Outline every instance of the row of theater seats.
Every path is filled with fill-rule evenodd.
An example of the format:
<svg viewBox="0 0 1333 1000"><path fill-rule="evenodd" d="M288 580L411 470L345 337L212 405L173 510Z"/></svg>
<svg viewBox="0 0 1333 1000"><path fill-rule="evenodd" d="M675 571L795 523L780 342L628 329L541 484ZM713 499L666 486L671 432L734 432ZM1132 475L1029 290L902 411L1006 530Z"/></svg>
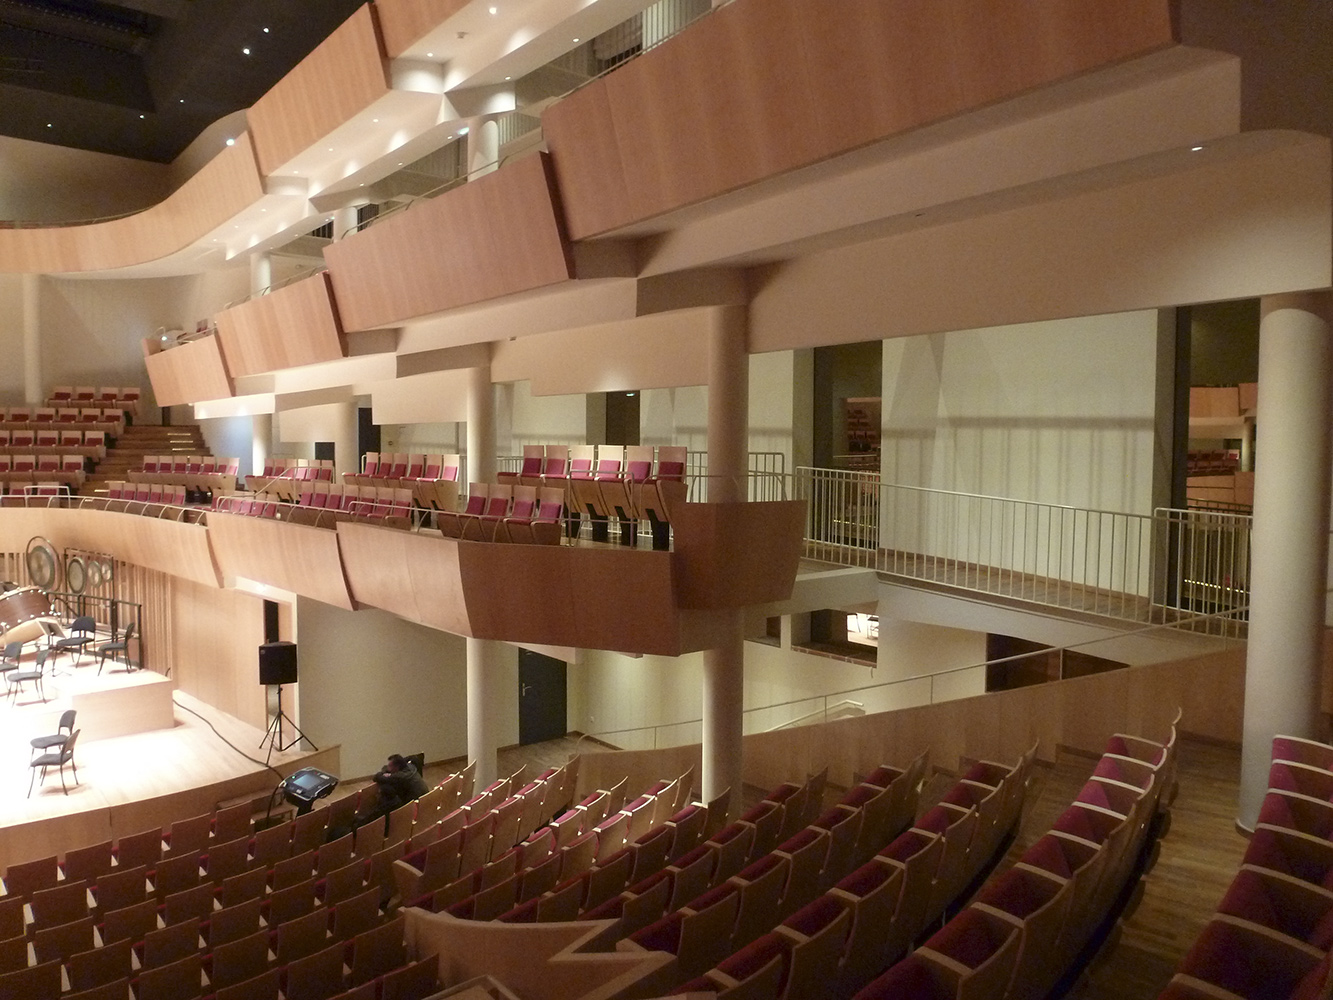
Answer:
<svg viewBox="0 0 1333 1000"><path fill-rule="evenodd" d="M427 454L366 452L361 472L343 474L344 483L364 486L391 487L401 485L405 482L458 482L462 457L458 454Z"/></svg>
<svg viewBox="0 0 1333 1000"><path fill-rule="evenodd" d="M7 482L15 480L33 480L37 478L62 483L74 489L80 488L85 480L84 458L78 454L59 454L41 455L0 453L0 480Z"/></svg>
<svg viewBox="0 0 1333 1000"><path fill-rule="evenodd" d="M609 519L618 519L621 544L632 545L637 542L637 522L645 519L651 522L654 548L668 548L670 511L673 505L684 502L687 492L684 479L688 450L679 446L594 446L526 445L521 470L499 474L500 482L532 487L559 486L565 491L565 504L571 532L576 530L583 515L590 517L594 540L604 541L609 538Z"/></svg>
<svg viewBox="0 0 1333 1000"><path fill-rule="evenodd" d="M565 491L558 487L535 487L522 485L470 483L468 499L462 511L437 511L435 517L437 526L445 536L478 541L492 541L534 544L558 544L561 532L561 519L565 501Z"/></svg>
<svg viewBox="0 0 1333 1000"><path fill-rule="evenodd" d="M161 456L145 456L139 468L127 470L126 477L132 483L154 484L171 486L180 485L189 491L208 494L236 491L240 458L193 455L165 455Z"/></svg>
<svg viewBox="0 0 1333 1000"><path fill-rule="evenodd" d="M18 430L0 429L0 451L7 453L30 451L37 449L65 454L76 454L88 459L100 459L106 456L106 434L99 430L75 430L61 429L52 424L35 430L27 428Z"/></svg>
<svg viewBox="0 0 1333 1000"><path fill-rule="evenodd" d="M333 460L270 457L259 475L246 476L246 487L255 492L265 489L279 493L290 502L294 499L296 489L308 481L333 481L334 465Z"/></svg>
<svg viewBox="0 0 1333 1000"><path fill-rule="evenodd" d="M739 947L704 974L675 988L677 993L718 993L762 997L808 998L851 994L903 954L924 928L934 921L972 881L998 858L1019 821L1033 761L1030 753L1011 767L987 764L988 785L977 778L962 778L939 803L912 825L914 794L905 813L892 810L882 826L872 822L875 807L902 778L895 771L882 769L845 795L839 808L848 811L860 806L864 816L856 847L846 865L826 866L824 877L808 892L791 899L791 881L776 915L783 922L750 942L734 937L732 944ZM908 771L908 776L924 772L924 757ZM804 832L807 838L825 824L818 820ZM837 850L836 834L828 849L830 859ZM972 803L956 816L959 801Z"/></svg>
<svg viewBox="0 0 1333 1000"><path fill-rule="evenodd" d="M128 512L151 513L142 509L135 509L131 504L139 505L146 504L182 507L188 503L186 486L181 485L169 486L141 483L127 483L110 480L107 484L107 494L103 505L104 509Z"/></svg>
<svg viewBox="0 0 1333 1000"><path fill-rule="evenodd" d="M1277 736L1273 742L1268 791L1241 866L1211 920L1184 959L1160 1000L1195 1000L1218 997L1272 1000L1315 1000L1328 997L1333 986L1329 955L1333 942L1333 746L1293 737Z"/></svg>
<svg viewBox="0 0 1333 1000"><path fill-rule="evenodd" d="M108 408L95 407L65 408L37 407L9 407L0 418L0 429L15 431L48 429L53 426L68 429L93 430L102 431L110 437L116 437L124 431L126 410L118 407Z"/></svg>
<svg viewBox="0 0 1333 1000"><path fill-rule="evenodd" d="M321 482L322 489L303 489L297 496L299 503L291 503L278 497L274 491L262 490L252 496L238 494L226 496L214 494L213 509L225 512L280 519L294 523L331 527L340 520L368 519L387 526L405 528L412 524L413 498L410 490L386 488L343 486Z"/></svg>
<svg viewBox="0 0 1333 1000"><path fill-rule="evenodd" d="M138 1000L189 1000L207 992L224 1000L286 996L322 1000L371 982L380 995L411 1000L427 996L439 988L433 962L412 964L407 958L402 917L395 921L382 911L381 887L368 878L368 859L353 856L349 842L324 845L326 810L251 835L249 803L238 809L182 821L171 826L69 852L61 866L52 858L10 868L5 874L6 895L0 898L0 996L42 1000L62 997L62 976L70 983L65 999L126 998L131 985Z"/></svg>
<svg viewBox="0 0 1333 1000"><path fill-rule="evenodd" d="M966 907L915 951L858 992L855 1000L938 1000L968 996L1036 1000L1049 994L1071 970L1077 970L1101 944L1108 929L1137 899L1138 878L1152 860L1155 837L1168 826L1164 813L1175 790L1175 724L1165 744L1123 735L1113 737L1087 784L1048 832L1025 851L1018 863L987 881ZM983 781L992 773L984 763L966 771L965 779Z"/></svg>
<svg viewBox="0 0 1333 1000"><path fill-rule="evenodd" d="M559 881L574 882L601 868L599 901L624 888L629 873L635 864L662 866L671 842L671 817L694 807L688 805L693 772L676 779L656 782L630 802L624 802L626 779L611 789L598 790L514 842L506 837L494 840L489 861L477 867L475 861L483 854L474 847L473 824L458 830L421 852L413 852L394 866L403 903L474 920L490 920L509 912L520 902L529 903L548 896ZM503 822L504 805L497 809L496 824ZM702 812L694 829L702 829ZM652 847L639 842L652 839Z"/></svg>
<svg viewBox="0 0 1333 1000"><path fill-rule="evenodd" d="M141 389L137 387L129 387L55 386L47 400L47 407L86 407L119 408L136 413L141 396Z"/></svg>
<svg viewBox="0 0 1333 1000"><path fill-rule="evenodd" d="M1187 475L1191 476L1208 475L1229 475L1237 471L1239 464L1238 458L1225 451L1189 451L1187 465Z"/></svg>

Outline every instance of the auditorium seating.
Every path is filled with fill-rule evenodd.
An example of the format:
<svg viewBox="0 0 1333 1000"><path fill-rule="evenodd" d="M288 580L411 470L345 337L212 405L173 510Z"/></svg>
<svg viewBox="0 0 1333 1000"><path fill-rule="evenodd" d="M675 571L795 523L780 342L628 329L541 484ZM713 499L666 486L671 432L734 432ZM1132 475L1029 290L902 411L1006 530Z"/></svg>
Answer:
<svg viewBox="0 0 1333 1000"><path fill-rule="evenodd" d="M1305 739L1279 735L1273 739L1269 789L1241 865L1211 920L1186 955L1162 997L1229 997L1304 1000L1328 996L1333 985L1328 948L1333 945L1333 804L1333 747Z"/></svg>
<svg viewBox="0 0 1333 1000"><path fill-rule="evenodd" d="M169 486L180 485L190 491L209 494L232 492L236 490L240 458L217 457L198 455L165 455L161 456L145 456L140 468L128 470L126 476L130 482Z"/></svg>
<svg viewBox="0 0 1333 1000"><path fill-rule="evenodd" d="M344 485L388 489L407 489L411 491L413 502L422 509L451 511L456 509L462 456L456 453L427 454L367 452L360 473L343 473Z"/></svg>
<svg viewBox="0 0 1333 1000"><path fill-rule="evenodd" d="M328 460L270 457L260 474L245 476L246 488L253 492L266 491L272 493L285 502L294 503L298 493L304 484L313 481L331 481L333 477L333 462Z"/></svg>
<svg viewBox="0 0 1333 1000"><path fill-rule="evenodd" d="M1152 839L1168 825L1158 815L1164 776L1174 772L1175 724L1166 740L1148 753L1148 740L1120 735L1113 737L1088 782L1049 831L1024 852L1019 862L987 880L968 904L922 946L855 993L858 1000L984 997L1000 1000L1039 1000L1057 988L1066 975L1081 968L1133 901L1139 876L1152 859ZM957 809L971 801L973 810L996 796L983 796L977 786L996 773L994 766L979 761L965 769L963 779L944 799ZM985 822L977 823L973 837L978 844L986 843ZM1133 746L1152 763L1119 752ZM937 825L918 821L917 834ZM953 827L938 832L943 839Z"/></svg>

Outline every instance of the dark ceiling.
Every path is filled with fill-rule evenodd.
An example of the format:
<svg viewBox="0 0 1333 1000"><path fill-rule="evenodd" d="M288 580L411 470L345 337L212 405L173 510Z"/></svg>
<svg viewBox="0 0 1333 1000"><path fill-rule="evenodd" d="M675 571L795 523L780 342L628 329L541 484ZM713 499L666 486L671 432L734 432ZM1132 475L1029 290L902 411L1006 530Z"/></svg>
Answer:
<svg viewBox="0 0 1333 1000"><path fill-rule="evenodd" d="M0 134L153 161L170 162L205 128L223 116L251 105L366 0L0 0Z"/></svg>

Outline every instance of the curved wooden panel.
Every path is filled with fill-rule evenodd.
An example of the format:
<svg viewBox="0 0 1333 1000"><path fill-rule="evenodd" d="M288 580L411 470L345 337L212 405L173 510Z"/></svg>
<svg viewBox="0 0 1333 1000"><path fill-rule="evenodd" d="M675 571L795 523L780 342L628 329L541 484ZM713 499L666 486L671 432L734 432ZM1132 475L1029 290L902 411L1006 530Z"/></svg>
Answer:
<svg viewBox="0 0 1333 1000"><path fill-rule="evenodd" d="M375 7L378 15L386 53L392 59L400 56L415 43L467 5L468 0L376 0Z"/></svg>
<svg viewBox="0 0 1333 1000"><path fill-rule="evenodd" d="M461 580L458 570L457 546L441 536L418 535L356 523L342 522L337 527L344 568L351 593L358 605L377 607L411 621L463 635L471 634L461 596Z"/></svg>
<svg viewBox="0 0 1333 1000"><path fill-rule="evenodd" d="M320 273L218 313L216 323L228 371L235 377L340 359L347 353L327 273Z"/></svg>
<svg viewBox="0 0 1333 1000"><path fill-rule="evenodd" d="M350 332L379 328L453 308L570 280L573 276L571 255L556 208L557 200L547 155L528 157L453 190L326 247L325 255L344 328Z"/></svg>
<svg viewBox="0 0 1333 1000"><path fill-rule="evenodd" d="M234 396L234 387L222 355L217 337L209 336L168 350L148 355L144 361L157 405L168 406Z"/></svg>
<svg viewBox="0 0 1333 1000"><path fill-rule="evenodd" d="M89 508L0 508L0 545L8 546L5 551L22 551L31 537L43 534L58 548L71 547L108 553L118 560L216 588L221 587L221 580L210 543L209 532L204 525Z"/></svg>
<svg viewBox="0 0 1333 1000"><path fill-rule="evenodd" d="M254 136L256 155L261 173L267 176L278 172L288 162L389 92L389 81L371 5L366 3L252 106L246 119Z"/></svg>
<svg viewBox="0 0 1333 1000"><path fill-rule="evenodd" d="M543 115L544 136L555 162L571 237L578 239L612 230L853 149L1093 69L1173 44L1169 0L1056 0L1019 4L1004 0L735 0L673 39L550 107Z"/></svg>
<svg viewBox="0 0 1333 1000"><path fill-rule="evenodd" d="M802 549L806 506L804 500L755 503L686 503L672 510L674 542L673 560L677 576L679 606L691 609L740 608L749 605L787 600L792 593Z"/></svg>
<svg viewBox="0 0 1333 1000"><path fill-rule="evenodd" d="M54 274L125 267L162 258L188 246L259 201L264 192L249 135L243 132L231 147L227 147L161 203L136 214L108 222L36 229L0 229L0 271Z"/></svg>
<svg viewBox="0 0 1333 1000"><path fill-rule="evenodd" d="M214 511L209 514L209 530L220 569L229 577L244 577L348 610L354 610L340 558L337 532L327 529L287 523L273 519L224 514Z"/></svg>

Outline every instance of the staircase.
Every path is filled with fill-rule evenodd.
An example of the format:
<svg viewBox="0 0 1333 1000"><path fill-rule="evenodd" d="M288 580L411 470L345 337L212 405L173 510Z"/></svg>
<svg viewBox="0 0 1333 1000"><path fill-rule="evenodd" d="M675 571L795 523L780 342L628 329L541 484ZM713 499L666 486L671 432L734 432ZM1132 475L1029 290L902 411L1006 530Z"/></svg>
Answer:
<svg viewBox="0 0 1333 1000"><path fill-rule="evenodd" d="M128 470L140 468L145 455L185 454L210 456L198 425L143 425L137 423L126 427L114 446L108 449L106 458L99 462L93 472L89 473L79 494L86 496L103 495L107 493L106 483L110 481L126 481Z"/></svg>

